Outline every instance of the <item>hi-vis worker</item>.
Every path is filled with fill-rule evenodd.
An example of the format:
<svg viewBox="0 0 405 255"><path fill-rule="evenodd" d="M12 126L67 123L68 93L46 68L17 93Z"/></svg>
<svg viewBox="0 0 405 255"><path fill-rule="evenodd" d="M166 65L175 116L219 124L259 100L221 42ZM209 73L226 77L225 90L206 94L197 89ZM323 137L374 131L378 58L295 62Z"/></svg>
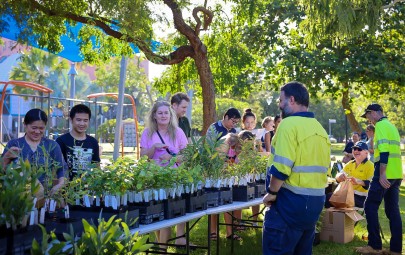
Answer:
<svg viewBox="0 0 405 255"><path fill-rule="evenodd" d="M366 199L364 209L366 215L368 235L368 246L356 248L356 251L362 254L383 254L387 253L383 249L379 226L378 211L380 204L384 198L385 212L390 222L391 239L390 240L390 254L394 255L402 253L402 242L403 236L402 223L399 206L399 188L403 177L400 144L400 137L397 128L384 116L382 107L378 104L369 104L362 116L368 119L371 123L375 125L374 144L374 175L371 182L367 198Z"/></svg>
<svg viewBox="0 0 405 255"><path fill-rule="evenodd" d="M266 211L263 230L263 254L267 255L280 254L293 254L308 255L312 254L312 248L315 232L315 226L324 205L325 197L325 187L327 183L327 173L330 163L330 142L326 131L314 117L313 112L308 112L309 100L309 95L305 86L298 82L291 82L284 85L281 89L279 104L283 119L278 128L272 142L272 148L266 180L267 193L263 199L263 203L270 208Z"/></svg>

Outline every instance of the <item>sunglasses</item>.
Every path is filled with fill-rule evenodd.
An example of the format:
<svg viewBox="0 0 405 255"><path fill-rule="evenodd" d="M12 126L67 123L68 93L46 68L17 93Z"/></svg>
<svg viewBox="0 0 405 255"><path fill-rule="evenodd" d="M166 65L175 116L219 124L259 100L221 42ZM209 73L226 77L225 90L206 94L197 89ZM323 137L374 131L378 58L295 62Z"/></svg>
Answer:
<svg viewBox="0 0 405 255"><path fill-rule="evenodd" d="M363 151L363 149L355 147L356 148L351 148L355 151Z"/></svg>

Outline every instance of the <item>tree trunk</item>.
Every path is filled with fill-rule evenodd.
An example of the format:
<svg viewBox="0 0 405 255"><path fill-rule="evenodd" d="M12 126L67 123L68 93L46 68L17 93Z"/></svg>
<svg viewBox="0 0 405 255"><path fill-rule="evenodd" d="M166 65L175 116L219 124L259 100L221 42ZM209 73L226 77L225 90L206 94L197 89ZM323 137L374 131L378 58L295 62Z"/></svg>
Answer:
<svg viewBox="0 0 405 255"><path fill-rule="evenodd" d="M342 104L344 110L349 124L350 128L352 131L352 132L356 132L361 133L362 131L361 127L355 117L352 110L349 98L349 86L348 82L344 82L343 85ZM350 133L349 136L350 138Z"/></svg>
<svg viewBox="0 0 405 255"><path fill-rule="evenodd" d="M200 84L202 88L203 108L203 128L202 133L206 135L207 129L208 131L209 126L217 120L216 112L215 97L215 89L212 72L210 67L206 53L205 46L201 43L200 49L196 51L196 55L194 59L199 74L200 80Z"/></svg>

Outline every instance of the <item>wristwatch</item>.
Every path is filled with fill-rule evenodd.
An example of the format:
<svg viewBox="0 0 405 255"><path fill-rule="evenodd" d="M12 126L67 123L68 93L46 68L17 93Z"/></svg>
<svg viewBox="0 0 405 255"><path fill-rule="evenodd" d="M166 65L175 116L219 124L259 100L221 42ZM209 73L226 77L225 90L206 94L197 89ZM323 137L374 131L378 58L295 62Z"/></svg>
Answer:
<svg viewBox="0 0 405 255"><path fill-rule="evenodd" d="M278 192L275 192L270 190L268 193L272 195L273 195L277 196Z"/></svg>

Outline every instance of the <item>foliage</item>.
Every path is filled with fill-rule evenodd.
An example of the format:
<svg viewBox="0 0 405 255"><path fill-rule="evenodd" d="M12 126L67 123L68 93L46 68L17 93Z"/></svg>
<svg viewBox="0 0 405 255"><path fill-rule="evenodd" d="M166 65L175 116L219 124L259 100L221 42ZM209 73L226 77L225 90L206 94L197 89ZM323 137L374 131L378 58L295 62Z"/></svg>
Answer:
<svg viewBox="0 0 405 255"><path fill-rule="evenodd" d="M268 160L268 157L261 155L255 147L258 146L254 140L246 140L244 141L240 141L240 147L234 149L240 150L238 156L238 163L229 164L227 169L231 174L232 176L243 177L249 174L260 174L265 173Z"/></svg>
<svg viewBox="0 0 405 255"><path fill-rule="evenodd" d="M186 148L181 151L181 155L183 156L184 160L183 164L186 169L192 169L197 166L199 166L203 169L201 173L203 178L217 179L221 178L224 171L224 165L225 155L222 155L218 150L223 141L215 139L209 139L204 136L198 138L192 137L191 140L192 142L188 144Z"/></svg>
<svg viewBox="0 0 405 255"><path fill-rule="evenodd" d="M46 254L54 255L61 254L75 254L79 255L94 254L136 254L147 250L152 247L152 244L147 244L148 236L139 237L137 231L135 234L131 234L128 225L120 219L116 219L113 215L107 222L103 218L99 218L99 222L98 226L89 224L85 219L82 219L84 230L83 234L79 237L75 237L72 228L70 234L64 233L65 242L58 240L53 232L49 236L46 232L45 228L41 226L43 235L42 242L40 245L34 238L32 245L31 254L35 255ZM47 242L51 239L50 243Z"/></svg>
<svg viewBox="0 0 405 255"><path fill-rule="evenodd" d="M247 0L239 3L248 2L252 4L247 8L237 4L234 11L240 15L236 16L239 21L239 30L244 34L243 38L251 50L261 52L266 58L264 65L266 73L263 79L277 89L283 83L293 80L297 80L307 84L312 96L328 94L333 98L342 100L342 108L349 110L348 119L351 129L359 131L360 127L353 113L353 101L358 94L376 100L382 95L389 95L396 104L403 100L404 80L404 55L402 51L405 45L405 25L402 20L405 13L405 7L400 4L394 4L382 12L376 1L357 1L353 6L351 1L345 3L329 2L306 5L297 5L295 1L286 1L282 0L254 2ZM308 37L312 37L316 47L309 47ZM375 20L368 19L370 13L374 13ZM314 1L308 0L300 3L309 3ZM369 27L364 26L367 22L371 22ZM350 15L353 15L351 20L347 20ZM308 34L308 27L312 32ZM352 13L353 7L357 10ZM347 26L341 24L352 24ZM343 33L342 28L346 29Z"/></svg>
<svg viewBox="0 0 405 255"><path fill-rule="evenodd" d="M68 82L66 74L68 70L69 66L67 61L60 58L53 54L49 54L39 49L32 48L29 52L22 53L19 60L18 66L13 68L10 75L10 79L34 82L35 83L46 86L54 90L55 96L65 96L64 91L68 91ZM15 86L15 92L22 94L33 94L31 89Z"/></svg>
<svg viewBox="0 0 405 255"><path fill-rule="evenodd" d="M76 200L76 199L80 199L85 195L87 194L86 190L87 188L85 178L85 174L81 174L80 176L75 176L72 180L68 180L70 179L66 177L64 185L59 189L56 196L60 202L62 201L66 203L67 204L74 205Z"/></svg>
<svg viewBox="0 0 405 255"><path fill-rule="evenodd" d="M85 172L83 177L86 179L86 183L90 191L95 192L95 195L100 196L105 193L113 195L123 195L134 187L135 180L131 168L135 165L134 161L128 158L119 158L112 164L108 165L103 169L97 167Z"/></svg>
<svg viewBox="0 0 405 255"><path fill-rule="evenodd" d="M23 219L27 216L34 206L33 201L35 197L35 193L39 191L40 187L40 184L37 179L42 173L41 171L32 168L32 167L28 161L23 161L20 157L19 162L19 166L13 163L6 167L2 168L3 163L0 159L0 210L3 214L0 218L0 225L7 223L11 224L12 229L15 230L23 225Z"/></svg>
<svg viewBox="0 0 405 255"><path fill-rule="evenodd" d="M97 137L105 143L113 143L114 141L116 121L116 119L110 119L105 122L97 127ZM138 125L138 130L139 138L140 138L144 128L144 126ZM134 120L130 118L123 120L123 122L129 122L134 123Z"/></svg>

